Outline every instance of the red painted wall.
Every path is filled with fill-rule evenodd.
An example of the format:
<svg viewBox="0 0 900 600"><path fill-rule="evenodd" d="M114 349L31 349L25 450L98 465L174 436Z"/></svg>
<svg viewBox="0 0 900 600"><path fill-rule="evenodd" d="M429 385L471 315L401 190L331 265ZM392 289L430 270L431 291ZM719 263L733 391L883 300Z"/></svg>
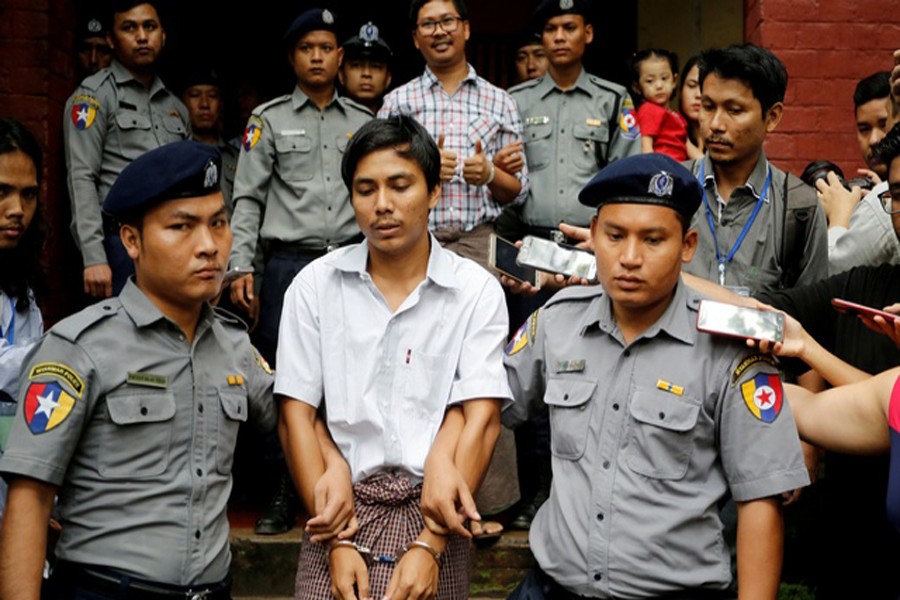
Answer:
<svg viewBox="0 0 900 600"><path fill-rule="evenodd" d="M900 48L900 13L896 0L859 0L855 2L844 0L745 0L745 40L770 48L785 62L789 75L785 114L780 126L767 140L766 152L773 161L797 174L813 159L828 159L837 163L849 178L855 176L855 169L863 165L855 136L856 129L852 94L858 80L877 71L891 69L893 49Z"/></svg>

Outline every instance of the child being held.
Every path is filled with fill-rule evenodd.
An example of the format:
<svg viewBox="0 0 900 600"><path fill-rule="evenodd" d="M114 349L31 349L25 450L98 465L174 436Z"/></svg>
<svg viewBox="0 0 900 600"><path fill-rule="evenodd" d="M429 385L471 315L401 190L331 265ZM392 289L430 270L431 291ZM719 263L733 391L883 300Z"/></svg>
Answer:
<svg viewBox="0 0 900 600"><path fill-rule="evenodd" d="M642 153L655 152L665 154L680 162L688 159L686 147L687 137L687 124L682 116L668 107L676 88L678 73L678 60L675 53L663 49L649 48L636 53L631 61L632 73L632 90L641 104L637 112L642 138Z"/></svg>

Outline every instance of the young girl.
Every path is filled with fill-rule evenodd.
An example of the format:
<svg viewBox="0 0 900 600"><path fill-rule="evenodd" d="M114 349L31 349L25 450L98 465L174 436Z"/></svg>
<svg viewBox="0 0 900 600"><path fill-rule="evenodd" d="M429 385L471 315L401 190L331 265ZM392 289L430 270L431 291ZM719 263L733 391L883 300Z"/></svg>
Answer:
<svg viewBox="0 0 900 600"><path fill-rule="evenodd" d="M637 114L642 136L642 152L647 153L654 152L666 154L678 161L686 161L687 124L682 116L668 107L676 87L678 73L677 56L668 50L650 48L637 53L631 61L633 81L631 88L641 103Z"/></svg>

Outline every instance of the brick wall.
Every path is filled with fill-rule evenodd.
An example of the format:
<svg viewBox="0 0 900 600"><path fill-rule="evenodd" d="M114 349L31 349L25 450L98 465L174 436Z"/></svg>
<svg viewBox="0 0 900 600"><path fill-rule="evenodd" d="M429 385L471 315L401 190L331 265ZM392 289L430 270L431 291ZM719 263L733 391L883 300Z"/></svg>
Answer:
<svg viewBox="0 0 900 600"><path fill-rule="evenodd" d="M893 49L900 48L900 11L895 0L860 0L854 3L843 0L745 0L745 40L770 48L785 62L789 75L785 114L780 126L767 140L766 152L776 163L798 174L809 161L824 158L836 162L849 177L855 176L855 169L863 166L855 136L855 124L852 94L858 80L877 71L890 69Z"/></svg>
<svg viewBox="0 0 900 600"><path fill-rule="evenodd" d="M48 282L48 290L41 302L46 321L53 322L71 310L74 295L72 290L80 276L79 267L71 259L72 248L59 243L68 228L68 214L67 197L64 191L61 116L65 101L75 85L73 42L74 3L66 0L0 0L0 111L0 115L13 117L23 122L36 136L44 149L44 181L42 196L48 242L45 253L45 263L53 276Z"/></svg>

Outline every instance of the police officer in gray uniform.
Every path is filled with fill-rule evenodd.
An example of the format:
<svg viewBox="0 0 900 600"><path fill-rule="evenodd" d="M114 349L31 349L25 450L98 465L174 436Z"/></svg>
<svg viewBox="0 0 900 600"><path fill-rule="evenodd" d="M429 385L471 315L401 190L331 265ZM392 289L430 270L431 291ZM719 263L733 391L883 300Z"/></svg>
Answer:
<svg viewBox="0 0 900 600"><path fill-rule="evenodd" d="M230 598L228 578L230 559L226 505L232 485L231 467L239 425L249 419L264 430L275 427L271 370L252 347L242 322L212 309L208 303L220 290L231 241L227 212L219 188L220 158L214 147L185 140L149 152L124 169L104 202L104 209L123 223L120 235L137 271L118 297L102 301L59 323L46 335L22 374L18 413L0 469L11 484L0 549L0 598L39 597L49 514L57 492L62 530L56 553L59 560L44 593L51 598Z"/></svg>
<svg viewBox="0 0 900 600"><path fill-rule="evenodd" d="M156 66L166 38L154 0L116 0L113 4L113 25L107 36L116 57L111 66L85 79L66 103L63 125L68 187L72 206L72 232L83 256L85 293L98 299L119 292L133 269L130 260L123 250L115 223L102 217L100 206L122 169L143 153L164 144L190 138L188 111L175 94L171 93L156 75Z"/></svg>
<svg viewBox="0 0 900 600"><path fill-rule="evenodd" d="M532 19L540 32L549 62L547 75L513 87L510 91L518 106L524 126L525 155L532 183L528 199L523 208L523 217L532 235L555 237L559 232L557 227L560 222L584 226L590 221L592 211L578 204L575 198L584 185L600 168L617 159L640 153L640 133L631 99L625 88L587 73L581 64L585 49L593 39L594 32L590 19L591 6L588 0L542 0Z"/></svg>
<svg viewBox="0 0 900 600"><path fill-rule="evenodd" d="M552 495L537 513L529 541L538 565L510 598L730 598L730 555L722 539L717 504L730 494L738 502L738 568L740 593L749 597L776 597L783 539L779 495L809 483L794 423L772 358L749 351L742 342L698 332L695 326L700 295L680 281L680 264L690 260L697 243L697 232L687 227L700 202L701 189L689 171L665 155L649 154L619 160L602 170L578 196L582 205L599 209L590 224L601 286L570 288L559 293L525 323L507 347L506 365L516 403L503 414L504 425L515 426L537 411L549 411L553 472Z"/></svg>
<svg viewBox="0 0 900 600"><path fill-rule="evenodd" d="M235 209L232 224L236 238L230 261L232 267L250 267L257 241L261 237L267 247L266 276L260 295L260 318L257 335L260 349L266 358L274 360L283 295L296 273L307 264L332 249L361 239L347 191L340 177L342 155L354 132L373 116L366 108L336 94L335 81L342 51L337 45L335 16L328 10L312 9L299 15L284 35L283 43L297 78L297 85L292 94L282 96L255 108L245 130L234 190ZM231 298L237 305L249 310L252 302L252 275L247 275L232 284Z"/></svg>

